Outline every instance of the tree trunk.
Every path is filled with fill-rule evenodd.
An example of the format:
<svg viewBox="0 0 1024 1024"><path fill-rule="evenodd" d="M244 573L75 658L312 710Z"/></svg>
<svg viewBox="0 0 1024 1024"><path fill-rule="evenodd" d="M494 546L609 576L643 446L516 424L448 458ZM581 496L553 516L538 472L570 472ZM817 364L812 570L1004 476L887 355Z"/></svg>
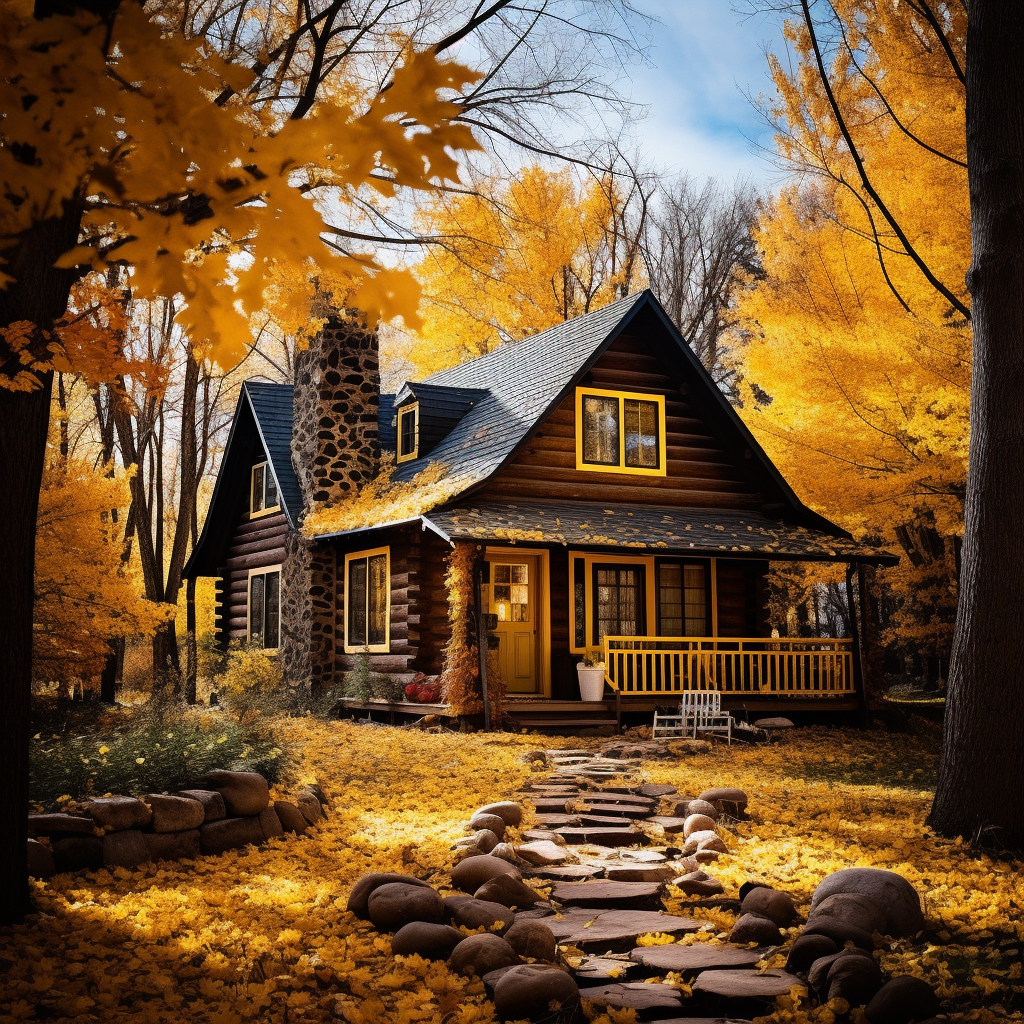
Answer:
<svg viewBox="0 0 1024 1024"><path fill-rule="evenodd" d="M195 704L197 700L197 647L195 597L196 589L196 580L193 575L186 581L186 654L185 697L186 703Z"/></svg>
<svg viewBox="0 0 1024 1024"><path fill-rule="evenodd" d="M1024 439L1024 78L1018 65L1024 45L1024 7L995 0L971 0L968 25L967 142L973 257L967 280L972 296L974 357L971 396L971 438L965 510L965 540L946 711L942 763L929 824L942 835L959 835L1011 849L1024 849L1024 667L1024 475L1020 471Z"/></svg>

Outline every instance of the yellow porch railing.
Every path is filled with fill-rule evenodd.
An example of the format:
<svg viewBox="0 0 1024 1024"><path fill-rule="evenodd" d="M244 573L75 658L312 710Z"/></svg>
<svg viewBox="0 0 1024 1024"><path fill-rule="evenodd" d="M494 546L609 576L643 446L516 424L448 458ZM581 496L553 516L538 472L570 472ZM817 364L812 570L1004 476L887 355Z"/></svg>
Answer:
<svg viewBox="0 0 1024 1024"><path fill-rule="evenodd" d="M716 690L728 694L788 695L805 697L855 693L852 640L831 638L738 638L704 637L682 638L608 636L602 642L607 682L620 696L670 694L696 690Z"/></svg>

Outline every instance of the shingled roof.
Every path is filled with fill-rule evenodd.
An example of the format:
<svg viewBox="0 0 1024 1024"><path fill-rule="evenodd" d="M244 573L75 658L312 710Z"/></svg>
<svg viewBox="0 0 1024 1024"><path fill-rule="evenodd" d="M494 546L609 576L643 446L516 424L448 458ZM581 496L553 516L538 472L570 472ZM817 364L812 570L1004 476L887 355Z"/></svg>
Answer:
<svg viewBox="0 0 1024 1024"><path fill-rule="evenodd" d="M293 425L292 408L292 386L248 381L243 386L243 392L251 404L259 434L275 477L283 508L290 526L295 527L303 508L302 494L291 461L291 441Z"/></svg>

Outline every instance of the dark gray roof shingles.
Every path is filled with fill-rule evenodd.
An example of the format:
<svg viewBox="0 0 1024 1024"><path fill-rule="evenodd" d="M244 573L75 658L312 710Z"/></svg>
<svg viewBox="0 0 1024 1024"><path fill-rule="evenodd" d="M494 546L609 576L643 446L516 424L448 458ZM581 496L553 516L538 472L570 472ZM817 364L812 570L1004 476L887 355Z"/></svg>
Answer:
<svg viewBox="0 0 1024 1024"><path fill-rule="evenodd" d="M265 449L276 479L282 503L290 524L294 527L301 516L303 505L301 491L291 463L292 411L292 385L246 381L244 386L252 408Z"/></svg>

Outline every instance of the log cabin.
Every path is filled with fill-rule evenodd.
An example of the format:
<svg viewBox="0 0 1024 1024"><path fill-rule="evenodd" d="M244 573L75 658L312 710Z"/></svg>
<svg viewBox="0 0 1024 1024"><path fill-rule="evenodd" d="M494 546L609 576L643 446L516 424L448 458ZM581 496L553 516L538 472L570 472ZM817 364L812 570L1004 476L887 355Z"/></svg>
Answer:
<svg viewBox="0 0 1024 1024"><path fill-rule="evenodd" d="M685 689L720 689L724 706L738 712L857 709L864 690L856 602L850 597L854 637L782 637L772 634L766 614L767 578L773 562L845 562L850 583L865 566L892 565L897 559L854 538L800 502L648 289L389 393L380 394L377 336L352 319L333 319L296 358L294 384L244 383L206 521L185 575L217 578L217 638L253 643L276 653L290 682L332 687L365 654L374 670L403 679L441 674L451 628L446 570L453 549L471 546L476 600L464 613L490 633L509 714L524 727L621 723L623 713L673 704ZM342 509L385 470L392 484L416 493L419 480L445 480L411 510L371 512L366 521L335 530L318 510ZM603 700L582 703L576 666L589 652L605 664Z"/></svg>

